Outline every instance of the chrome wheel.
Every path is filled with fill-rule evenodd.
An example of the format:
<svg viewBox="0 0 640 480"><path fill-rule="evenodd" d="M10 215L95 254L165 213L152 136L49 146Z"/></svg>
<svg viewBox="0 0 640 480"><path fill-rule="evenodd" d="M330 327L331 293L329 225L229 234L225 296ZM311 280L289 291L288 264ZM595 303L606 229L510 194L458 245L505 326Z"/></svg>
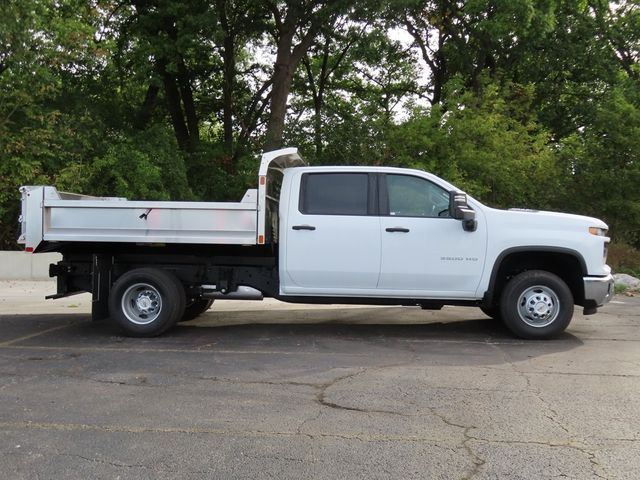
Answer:
<svg viewBox="0 0 640 480"><path fill-rule="evenodd" d="M557 295L551 288L540 285L536 285L526 289L520 296L518 304L518 313L521 319L529 326L539 328L545 327L553 323L558 316L560 309L560 303Z"/></svg>
<svg viewBox="0 0 640 480"><path fill-rule="evenodd" d="M160 294L154 286L146 283L137 283L127 288L123 295L121 303L122 311L128 320L138 325L146 325L151 323L157 319L162 309L162 299Z"/></svg>

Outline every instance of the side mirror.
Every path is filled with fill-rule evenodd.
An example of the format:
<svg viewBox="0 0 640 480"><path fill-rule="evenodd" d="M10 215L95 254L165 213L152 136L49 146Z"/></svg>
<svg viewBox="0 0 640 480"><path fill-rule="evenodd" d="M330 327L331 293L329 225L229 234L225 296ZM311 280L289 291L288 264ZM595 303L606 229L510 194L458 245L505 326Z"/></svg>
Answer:
<svg viewBox="0 0 640 480"><path fill-rule="evenodd" d="M477 228L477 222L475 219L475 211L468 206L466 193L458 191L450 191L449 208L450 216L455 219L461 220L464 231L475 231Z"/></svg>

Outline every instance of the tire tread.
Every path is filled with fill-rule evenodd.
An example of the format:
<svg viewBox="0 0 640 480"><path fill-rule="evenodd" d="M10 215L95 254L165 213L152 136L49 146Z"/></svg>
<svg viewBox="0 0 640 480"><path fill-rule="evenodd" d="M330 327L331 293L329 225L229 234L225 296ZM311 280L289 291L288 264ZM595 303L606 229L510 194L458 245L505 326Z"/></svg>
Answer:
<svg viewBox="0 0 640 480"><path fill-rule="evenodd" d="M526 339L547 339L558 335L566 329L572 319L574 307L574 301L571 291L565 282L558 276L553 273L542 270L530 270L521 273L510 279L501 293L500 313L505 326L516 336ZM534 285L544 285L554 290L560 303L560 311L557 318L549 325L544 327L533 327L527 324L521 319L517 310L517 303L520 296L525 289Z"/></svg>
<svg viewBox="0 0 640 480"><path fill-rule="evenodd" d="M185 309L186 299L184 287L173 273L155 268L138 268L129 271L120 276L112 286L109 298L109 311L112 323L127 335L135 337L151 337L160 335L173 326L182 316ZM147 325L136 325L129 321L121 310L121 297L127 287L136 282L146 282L155 286L163 296L163 308L157 320Z"/></svg>

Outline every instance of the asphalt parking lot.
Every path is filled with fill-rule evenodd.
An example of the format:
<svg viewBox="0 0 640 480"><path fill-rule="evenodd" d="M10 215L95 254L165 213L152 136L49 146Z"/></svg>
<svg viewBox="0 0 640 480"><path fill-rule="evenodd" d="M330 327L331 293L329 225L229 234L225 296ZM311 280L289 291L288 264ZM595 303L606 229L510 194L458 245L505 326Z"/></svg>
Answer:
<svg viewBox="0 0 640 480"><path fill-rule="evenodd" d="M392 307L289 306L273 301L218 304L203 316L155 339L130 339L115 335L106 325L89 321L87 297L73 297L46 303L39 299L46 284L0 282L0 469L3 478L61 478L378 479L463 479L640 478L640 298L618 297L596 316L585 317L577 313L566 334L554 341L518 341L476 309L447 307L438 312Z"/></svg>

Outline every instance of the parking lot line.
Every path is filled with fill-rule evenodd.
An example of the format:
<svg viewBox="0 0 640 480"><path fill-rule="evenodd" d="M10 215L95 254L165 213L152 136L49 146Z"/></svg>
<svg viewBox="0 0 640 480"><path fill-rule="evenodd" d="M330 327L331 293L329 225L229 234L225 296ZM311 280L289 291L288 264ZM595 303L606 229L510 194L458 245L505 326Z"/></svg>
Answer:
<svg viewBox="0 0 640 480"><path fill-rule="evenodd" d="M73 325L72 323L67 323L67 324L49 328L44 330L23 336L0 343L0 347L5 347L10 346L16 343L34 338L44 334L63 329Z"/></svg>
<svg viewBox="0 0 640 480"><path fill-rule="evenodd" d="M61 431L96 431L114 433L124 433L143 434L147 433L196 435L200 434L221 435L244 437L315 437L338 438L348 440L357 440L367 442L435 442L443 443L447 440L433 436L417 435L397 435L350 433L317 433L311 434L294 431L260 430L238 430L203 427L157 427L138 425L99 425L71 423L53 423L22 421L15 422L0 422L0 430L22 429Z"/></svg>

